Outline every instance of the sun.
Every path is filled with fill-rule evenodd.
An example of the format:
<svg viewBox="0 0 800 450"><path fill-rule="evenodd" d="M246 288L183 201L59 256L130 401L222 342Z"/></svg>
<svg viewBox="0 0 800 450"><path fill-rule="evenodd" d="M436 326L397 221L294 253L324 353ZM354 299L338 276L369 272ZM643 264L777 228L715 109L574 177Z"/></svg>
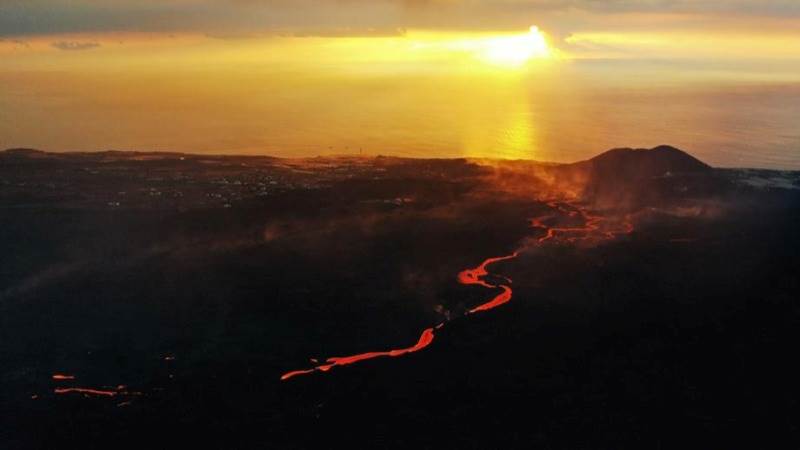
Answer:
<svg viewBox="0 0 800 450"><path fill-rule="evenodd" d="M516 35L492 38L485 41L485 47L483 51L483 56L490 62L505 65L518 66L523 64L532 59L549 57L552 53L547 41L546 36L541 32L537 26L531 26L528 34Z"/></svg>

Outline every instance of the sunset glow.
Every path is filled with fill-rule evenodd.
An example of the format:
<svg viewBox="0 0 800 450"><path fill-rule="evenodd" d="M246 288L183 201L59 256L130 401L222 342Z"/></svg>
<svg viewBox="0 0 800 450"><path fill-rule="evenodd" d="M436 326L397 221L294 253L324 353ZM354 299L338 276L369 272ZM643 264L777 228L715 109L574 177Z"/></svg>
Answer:
<svg viewBox="0 0 800 450"><path fill-rule="evenodd" d="M551 56L551 50L544 35L536 26L532 26L529 33L524 35L495 38L488 39L485 45L485 56L488 61L495 63L517 66L535 58L543 58Z"/></svg>
<svg viewBox="0 0 800 450"><path fill-rule="evenodd" d="M794 114L779 105L754 105L773 111L768 152L748 152L746 142L762 133L745 112L753 98L745 93L781 88L785 94L768 97L778 103L799 94L800 66L794 56L800 52L800 36L789 18L773 18L768 32L739 17L724 17L701 29L685 15L630 14L590 17L576 13L569 21L543 12L511 26L449 27L426 23L390 28L281 29L208 31L193 27L170 31L143 28L101 29L60 27L52 32L0 38L0 81L8 88L0 92L0 104L20 120L0 121L5 146L25 146L55 150L138 149L307 156L348 153L355 148L366 154L389 153L406 156L466 157L571 161L587 157L584 142L594 142L594 148L610 148L622 141L657 145L654 137L694 149L707 160L728 165L799 166L800 160L790 151L796 139ZM656 108L669 92L668 108ZM709 107L720 102L737 106L726 108ZM51 124L45 131L34 124ZM717 134L705 130L722 126ZM626 126L635 117L638 126ZM729 88L740 95L726 95Z"/></svg>

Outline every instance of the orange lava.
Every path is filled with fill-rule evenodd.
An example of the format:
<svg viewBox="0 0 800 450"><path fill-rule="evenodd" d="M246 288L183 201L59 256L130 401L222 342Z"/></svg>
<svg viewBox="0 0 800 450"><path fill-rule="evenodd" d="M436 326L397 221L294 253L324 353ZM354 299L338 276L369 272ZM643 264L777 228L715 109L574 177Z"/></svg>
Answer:
<svg viewBox="0 0 800 450"><path fill-rule="evenodd" d="M283 380L287 380L293 377L300 375L309 374L314 372L318 369L316 368L311 368L313 369L301 370L297 370L286 373L282 375L280 379Z"/></svg>
<svg viewBox="0 0 800 450"><path fill-rule="evenodd" d="M468 285L478 285L488 288L501 288L502 292L489 301L470 310L470 314L489 310L497 307L510 301L512 296L512 290L510 286L506 285L494 285L487 282L483 278L490 274L486 268L490 265L502 261L513 259L519 256L519 252L515 252L510 255L490 258L486 260L477 267L473 269L467 269L458 274L458 280L461 284ZM503 279L509 284L511 284L511 279L501 275L496 275L496 277Z"/></svg>
<svg viewBox="0 0 800 450"><path fill-rule="evenodd" d="M502 261L512 259L518 257L518 252L514 252L513 254L506 256L490 258L486 260L480 265L473 269L468 269L459 273L458 280L461 284L469 285L476 284L490 288L496 287L486 282L482 278L489 274L487 267L492 264Z"/></svg>
<svg viewBox="0 0 800 450"><path fill-rule="evenodd" d="M510 287L503 285L498 286L504 291L498 295L488 302L470 310L469 313L475 313L489 310L497 307L509 302L512 296L512 290Z"/></svg>
<svg viewBox="0 0 800 450"><path fill-rule="evenodd" d="M104 390L85 388L57 388L53 391L57 394L80 393L85 395L104 396L112 397L117 395L119 393L115 391Z"/></svg>
<svg viewBox="0 0 800 450"><path fill-rule="evenodd" d="M548 206L570 217L580 217L583 222L583 226L555 227L546 225L545 221L553 217L547 215L530 219L531 227L545 230L545 235L538 239L538 243L555 240L563 235L569 235L562 240L571 243L583 240L610 240L621 234L631 234L634 230L630 214L625 215L622 224L623 230L608 230L607 218L593 214L586 208L575 204L554 202L549 202Z"/></svg>
<svg viewBox="0 0 800 450"><path fill-rule="evenodd" d="M52 374L52 379L57 381L68 380L75 380L76 377L74 375L58 374Z"/></svg>
<svg viewBox="0 0 800 450"><path fill-rule="evenodd" d="M370 352L344 357L332 357L327 359L327 364L320 365L312 369L291 371L281 376L281 380L286 380L295 376L307 374L319 371L326 372L336 366L347 365L370 359L387 356L396 357L421 350L431 344L434 338L434 328L428 328L423 331L418 341L414 346L406 348L387 351Z"/></svg>
<svg viewBox="0 0 800 450"><path fill-rule="evenodd" d="M578 226L558 227L546 225L546 221L557 216L547 215L530 219L531 228L543 229L546 233L535 241L541 246L549 241L573 243L577 241L594 239L601 240L612 239L619 234L630 234L634 230L630 215L626 215L622 224L624 231L608 230L607 219L601 216L592 214L588 209L571 203L550 201L547 205L561 214L574 219L580 218L584 224ZM509 302L512 297L511 279L503 275L491 274L494 278L504 280L507 284L492 284L485 279L490 273L487 268L493 264L519 257L520 249L511 254L487 259L475 268L463 270L457 275L458 282L465 285L477 285L491 289L501 289L500 293L487 302L469 310L468 315L491 310ZM430 345L434 339L435 331L444 327L447 322L441 322L433 328L424 329L416 345L407 348L385 351L369 352L350 356L328 358L325 364L321 364L309 369L290 371L279 377L283 381L297 376L320 372L326 372L334 367L352 364L371 359L385 356L396 357L421 350Z"/></svg>

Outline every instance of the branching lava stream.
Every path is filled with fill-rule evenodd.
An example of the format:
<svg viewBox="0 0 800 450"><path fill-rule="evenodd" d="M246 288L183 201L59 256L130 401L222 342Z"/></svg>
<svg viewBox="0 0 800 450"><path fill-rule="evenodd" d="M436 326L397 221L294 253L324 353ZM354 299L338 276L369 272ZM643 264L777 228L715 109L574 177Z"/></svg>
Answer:
<svg viewBox="0 0 800 450"><path fill-rule="evenodd" d="M534 241L538 245L543 245L548 242L559 242L574 243L581 240L604 240L611 239L620 234L629 234L634 230L628 215L622 222L622 231L604 229L603 224L609 219L590 213L588 209L575 203L551 201L546 204L557 213L572 219L581 220L583 224L565 227L550 226L546 223L558 216L554 214L544 215L529 220L532 228L544 230L545 234ZM510 255L488 258L475 268L464 270L457 275L458 282L464 285L477 285L490 289L501 289L491 300L469 310L466 315L488 311L509 302L512 297L511 279L505 276L492 274L487 270L489 266L499 262L518 258L521 248ZM320 372L327 372L337 366L342 366L380 357L397 357L422 350L433 342L436 330L441 329L448 322L444 321L431 328L425 328L416 344L410 347L385 351L370 352L349 356L328 358L325 363L309 369L291 371L282 375L280 379L284 381L297 376ZM506 282L494 285L485 279L490 275Z"/></svg>

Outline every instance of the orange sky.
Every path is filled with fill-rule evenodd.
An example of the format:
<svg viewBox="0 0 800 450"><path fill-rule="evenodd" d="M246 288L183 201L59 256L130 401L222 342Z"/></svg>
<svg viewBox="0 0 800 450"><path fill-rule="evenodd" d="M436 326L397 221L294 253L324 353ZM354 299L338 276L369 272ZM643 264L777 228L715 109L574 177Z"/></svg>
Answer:
<svg viewBox="0 0 800 450"><path fill-rule="evenodd" d="M748 102L746 94L733 98L716 90L793 89L800 83L800 4L795 1L707 0L642 1L472 0L136 0L12 0L0 3L0 87L0 147L29 146L52 150L121 148L215 152L265 152L292 156L351 152L357 149L406 155L516 157L564 161L578 157L573 148L686 142L703 150L726 144L698 127L751 127L754 121L727 117L731 101ZM683 98L687 102L664 119L659 111L631 116L625 102L638 102L643 96ZM769 107L776 115L777 146L789 148L794 138L789 123L796 112L784 104ZM610 112L597 116L598 101L614 91L623 97L609 97ZM731 144L744 138L730 136Z"/></svg>

